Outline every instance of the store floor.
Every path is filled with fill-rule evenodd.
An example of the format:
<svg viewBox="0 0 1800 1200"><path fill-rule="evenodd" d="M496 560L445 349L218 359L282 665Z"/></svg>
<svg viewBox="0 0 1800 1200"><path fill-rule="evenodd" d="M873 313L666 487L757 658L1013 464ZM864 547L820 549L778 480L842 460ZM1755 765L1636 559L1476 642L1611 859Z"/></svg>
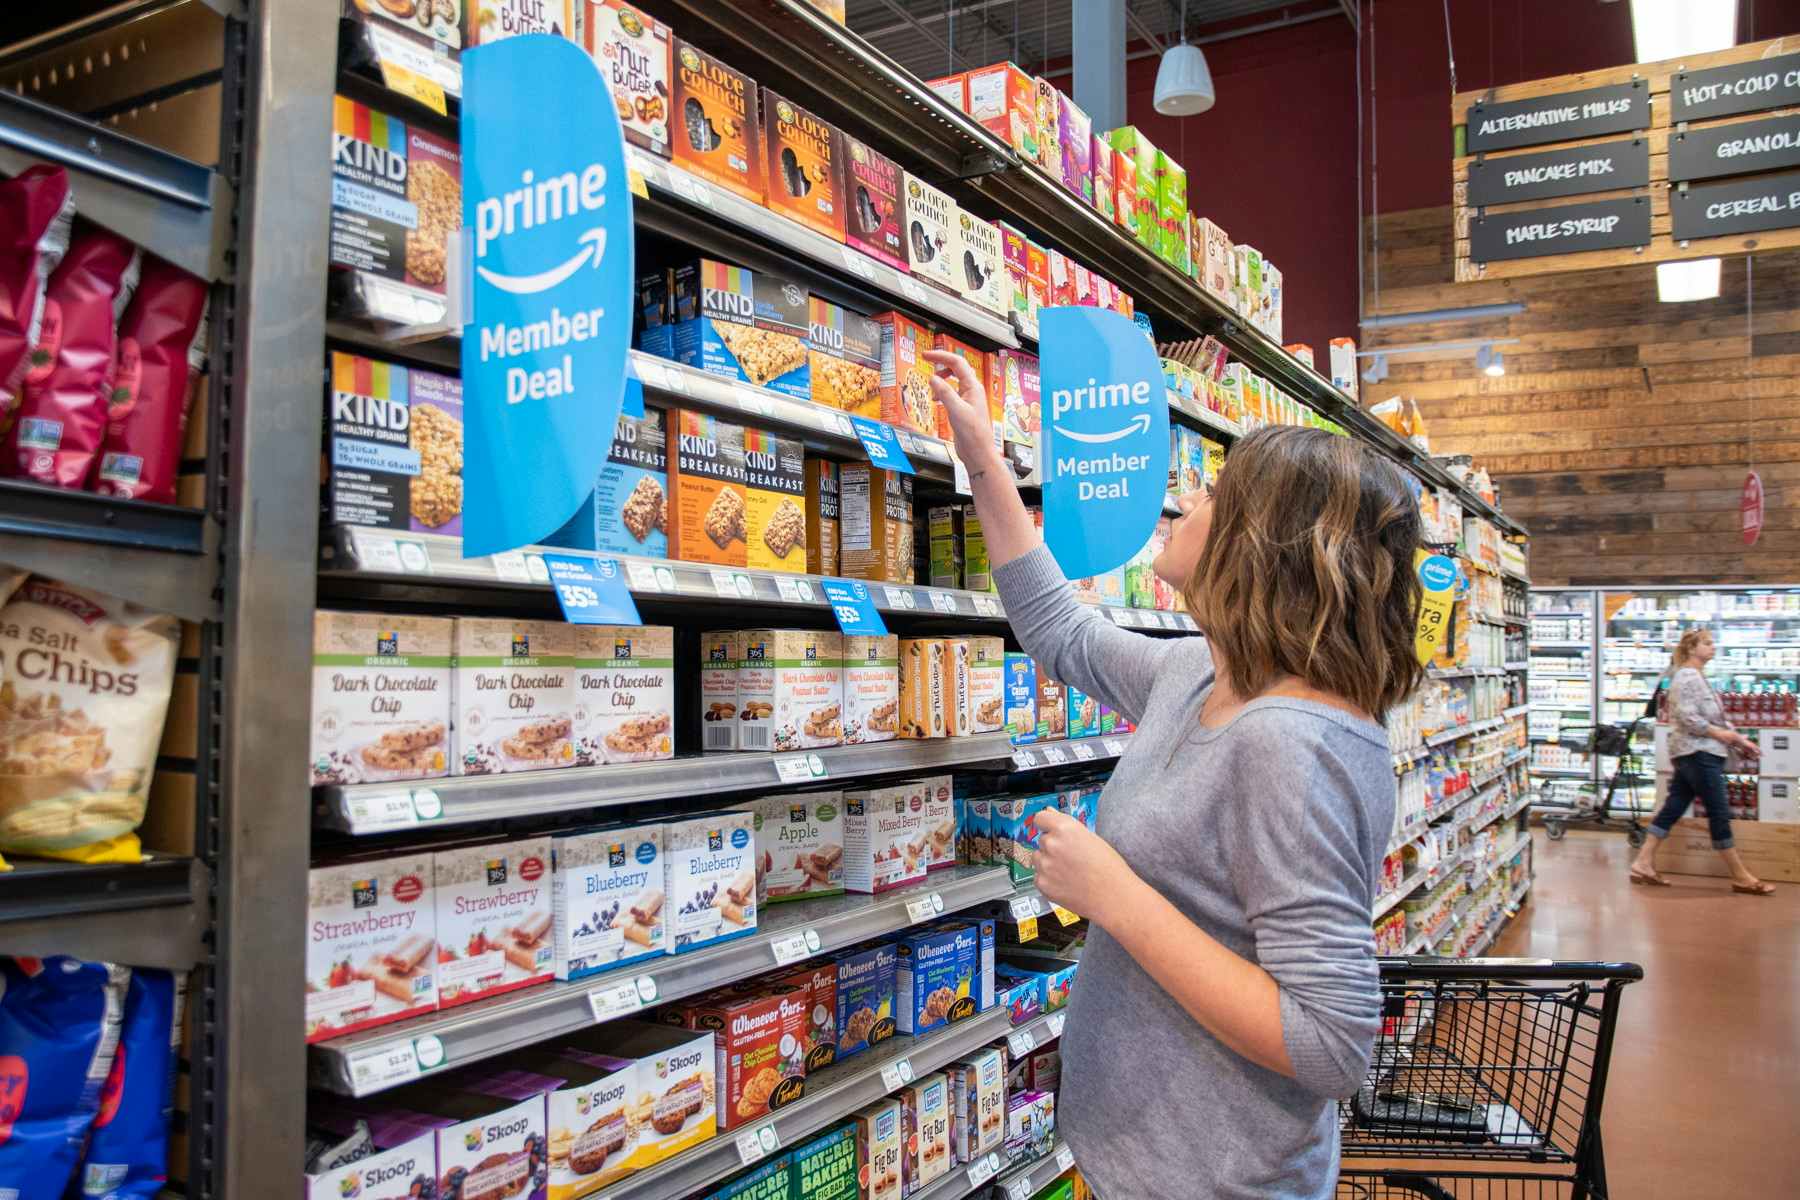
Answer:
<svg viewBox="0 0 1800 1200"><path fill-rule="evenodd" d="M1490 952L1502 956L1623 960L1642 964L1646 979L1624 993L1603 1126L1611 1196L1622 1200L1792 1194L1800 1169L1800 909L1800 885L1781 885L1775 898L1734 895L1723 878L1671 875L1673 888L1628 887L1626 869L1630 852L1622 835L1572 831L1562 843L1551 843L1539 828L1535 833L1537 876L1527 906Z"/></svg>

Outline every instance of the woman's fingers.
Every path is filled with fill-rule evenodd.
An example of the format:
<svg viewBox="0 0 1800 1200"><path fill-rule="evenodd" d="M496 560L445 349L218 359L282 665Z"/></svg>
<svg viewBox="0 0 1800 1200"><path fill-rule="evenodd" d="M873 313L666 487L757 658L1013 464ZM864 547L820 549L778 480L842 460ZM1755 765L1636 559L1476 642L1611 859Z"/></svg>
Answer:
<svg viewBox="0 0 1800 1200"><path fill-rule="evenodd" d="M935 367L947 371L956 378L958 387L964 398L983 391L983 383L966 360L954 352L938 350L927 350L922 352L923 357Z"/></svg>

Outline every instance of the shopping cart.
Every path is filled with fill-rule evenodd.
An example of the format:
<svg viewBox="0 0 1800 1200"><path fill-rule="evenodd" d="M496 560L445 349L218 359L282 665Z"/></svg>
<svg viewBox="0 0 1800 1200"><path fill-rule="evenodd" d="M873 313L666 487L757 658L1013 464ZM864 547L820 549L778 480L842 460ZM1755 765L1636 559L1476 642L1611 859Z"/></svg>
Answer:
<svg viewBox="0 0 1800 1200"><path fill-rule="evenodd" d="M1653 782L1653 777L1645 772L1642 757L1633 747L1633 740L1646 717L1641 715L1628 725L1600 724L1591 729L1582 748L1591 756L1614 757L1615 769L1607 780L1604 794L1585 790L1577 795L1576 807L1566 813L1544 812L1545 831L1550 840L1560 840L1570 825L1581 825L1604 829L1623 829L1631 847L1641 846L1645 839L1645 827L1638 819L1635 804L1628 800L1619 816L1615 811L1615 797L1622 786L1628 797L1634 797L1637 785Z"/></svg>
<svg viewBox="0 0 1800 1200"><path fill-rule="evenodd" d="M1343 1166L1336 1191L1340 1200L1414 1200L1605 1200L1607 1194L1600 1121L1621 992L1644 975L1639 965L1501 959L1382 959L1383 1024L1365 1083L1352 1098L1340 1102Z"/></svg>

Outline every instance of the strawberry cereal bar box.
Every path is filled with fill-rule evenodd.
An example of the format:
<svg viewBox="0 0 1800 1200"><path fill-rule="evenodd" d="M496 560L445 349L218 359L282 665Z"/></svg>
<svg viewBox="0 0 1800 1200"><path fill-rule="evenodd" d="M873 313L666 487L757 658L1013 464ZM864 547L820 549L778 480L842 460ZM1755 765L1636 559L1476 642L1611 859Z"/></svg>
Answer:
<svg viewBox="0 0 1800 1200"><path fill-rule="evenodd" d="M306 1028L308 1042L334 1037L434 1010L438 1006L431 857L418 854L315 868L308 873Z"/></svg>
<svg viewBox="0 0 1800 1200"><path fill-rule="evenodd" d="M546 981L554 976L551 844L547 837L439 850L432 855L438 949L439 1005L445 1008Z"/></svg>

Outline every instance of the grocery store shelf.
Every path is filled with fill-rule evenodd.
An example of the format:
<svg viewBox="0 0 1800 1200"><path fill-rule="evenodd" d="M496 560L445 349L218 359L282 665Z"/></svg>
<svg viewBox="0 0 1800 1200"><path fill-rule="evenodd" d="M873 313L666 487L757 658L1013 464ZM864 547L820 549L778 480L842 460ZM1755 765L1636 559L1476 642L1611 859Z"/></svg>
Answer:
<svg viewBox="0 0 1800 1200"><path fill-rule="evenodd" d="M1533 651L1540 649L1566 649L1585 650L1589 648L1591 643L1586 640L1538 640L1534 639L1530 642L1530 646Z"/></svg>
<svg viewBox="0 0 1800 1200"><path fill-rule="evenodd" d="M1505 709L1502 715L1505 719L1510 720L1527 713L1532 706L1529 704L1521 704Z"/></svg>
<svg viewBox="0 0 1800 1200"><path fill-rule="evenodd" d="M1533 618L1541 617L1550 618L1591 618L1594 614L1585 610L1561 609L1538 609L1531 612L1529 616Z"/></svg>
<svg viewBox="0 0 1800 1200"><path fill-rule="evenodd" d="M88 864L12 859L13 870L0 873L0 954L35 956L62 954L133 965L186 971L202 959L209 882L204 866L193 859L155 855L137 864Z"/></svg>
<svg viewBox="0 0 1800 1200"><path fill-rule="evenodd" d="M1197 633L1199 628L1188 613L1180 612L1129 608L1103 604L1100 609L1105 616L1115 624L1122 627Z"/></svg>
<svg viewBox="0 0 1800 1200"><path fill-rule="evenodd" d="M1524 761L1529 755L1528 749L1521 748L1506 756L1502 764L1502 768L1509 768L1516 764Z"/></svg>
<svg viewBox="0 0 1800 1200"><path fill-rule="evenodd" d="M503 819L532 818L573 811L777 788L794 782L855 780L894 772L927 772L1006 762L1013 749L1004 731L957 738L911 739L824 748L792 754L728 752L679 757L661 761L389 783L321 786L315 789L316 825L352 835L368 835L404 829L429 829Z"/></svg>
<svg viewBox="0 0 1800 1200"><path fill-rule="evenodd" d="M1428 667L1427 672L1430 677L1436 679L1470 678L1483 676L1498 677L1506 674L1506 669L1501 667L1458 667L1450 668Z"/></svg>
<svg viewBox="0 0 1800 1200"><path fill-rule="evenodd" d="M1505 718L1490 718L1436 733L1426 737L1423 743L1428 747L1435 748L1455 741L1500 729L1505 725Z"/></svg>
<svg viewBox="0 0 1800 1200"><path fill-rule="evenodd" d="M1409 895L1418 888L1420 881L1424 879L1429 872L1417 872L1401 883L1397 888L1378 897L1372 908L1372 921L1378 921L1399 904Z"/></svg>
<svg viewBox="0 0 1800 1200"><path fill-rule="evenodd" d="M1516 661L1506 663L1503 669L1506 672L1528 671L1530 668L1528 661Z"/></svg>
<svg viewBox="0 0 1800 1200"><path fill-rule="evenodd" d="M1240 425L1222 414L1213 411L1191 397L1171 391L1167 393L1172 412L1187 418L1201 427L1204 432L1209 432L1227 439L1241 438L1245 431Z"/></svg>
<svg viewBox="0 0 1800 1200"><path fill-rule="evenodd" d="M1384 853L1384 857L1403 847L1418 838L1429 828L1430 822L1428 817L1416 821L1392 837L1388 846Z"/></svg>
<svg viewBox="0 0 1800 1200"><path fill-rule="evenodd" d="M1417 763L1429 757L1431 748L1423 743L1404 751L1395 753L1393 757L1394 767L1397 772L1405 771Z"/></svg>
<svg viewBox="0 0 1800 1200"><path fill-rule="evenodd" d="M1592 779L1592 770L1588 768L1573 768L1545 767L1532 765L1529 769L1529 774L1551 778Z"/></svg>
<svg viewBox="0 0 1800 1200"><path fill-rule="evenodd" d="M1073 1148L1063 1142L1046 1154L1009 1168L993 1181L993 1196L998 1200L1027 1200L1049 1186L1076 1165ZM971 1194L951 1192L951 1196Z"/></svg>
<svg viewBox="0 0 1800 1200"><path fill-rule="evenodd" d="M1047 742L1011 747L1011 758L1014 770L1024 771L1117 759L1126 751L1131 739L1131 734L1122 734Z"/></svg>
<svg viewBox="0 0 1800 1200"><path fill-rule="evenodd" d="M631 971L605 973L576 981L551 983L309 1046L309 1075L316 1085L343 1095L367 1095L405 1081L401 1078L370 1076L363 1064L410 1058L425 1076L583 1029L607 1019L635 1014L651 1004L675 1000L775 968L783 962L828 952L1013 893L1009 873L1002 867L947 867L923 884L875 896L852 895L766 906L754 934L692 953L653 959ZM976 1041L975 1046L1005 1033L1006 1013L996 1010L954 1028L999 1024ZM778 962L775 946L799 936L805 949ZM418 1061L417 1046L423 1040L430 1046L429 1067Z"/></svg>

